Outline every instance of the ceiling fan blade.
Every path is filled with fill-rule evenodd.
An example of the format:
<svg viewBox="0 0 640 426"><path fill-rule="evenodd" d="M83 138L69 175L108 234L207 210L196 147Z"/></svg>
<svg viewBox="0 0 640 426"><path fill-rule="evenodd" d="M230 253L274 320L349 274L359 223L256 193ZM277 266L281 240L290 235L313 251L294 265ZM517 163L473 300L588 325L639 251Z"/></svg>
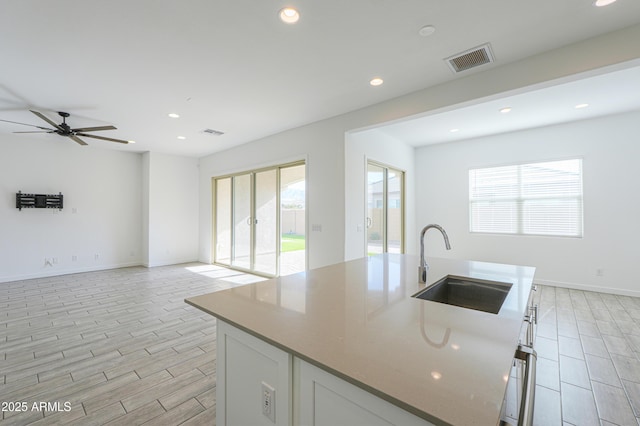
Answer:
<svg viewBox="0 0 640 426"><path fill-rule="evenodd" d="M30 112L31 112L54 127L59 130L62 131L64 131L64 129L50 119L39 112L34 110L30 110Z"/></svg>
<svg viewBox="0 0 640 426"><path fill-rule="evenodd" d="M128 144L130 142L123 140L117 139L100 136L82 133L77 133L77 135L85 137L88 137L102 140L115 142L124 144Z"/></svg>
<svg viewBox="0 0 640 426"><path fill-rule="evenodd" d="M40 131L27 131L11 132L15 134L30 133L55 133L55 131L53 130L42 130Z"/></svg>
<svg viewBox="0 0 640 426"><path fill-rule="evenodd" d="M0 120L0 121L5 122L16 124L24 125L34 127L45 130L52 130L48 128L35 125L23 123L13 121L5 120Z"/></svg>
<svg viewBox="0 0 640 426"><path fill-rule="evenodd" d="M74 132L88 132L92 131L111 130L117 130L117 128L113 126L109 125L110 126L101 126L93 127L77 128L71 130Z"/></svg>
<svg viewBox="0 0 640 426"><path fill-rule="evenodd" d="M75 135L69 135L69 139L70 138L76 142L81 145L86 145L88 144L81 139Z"/></svg>

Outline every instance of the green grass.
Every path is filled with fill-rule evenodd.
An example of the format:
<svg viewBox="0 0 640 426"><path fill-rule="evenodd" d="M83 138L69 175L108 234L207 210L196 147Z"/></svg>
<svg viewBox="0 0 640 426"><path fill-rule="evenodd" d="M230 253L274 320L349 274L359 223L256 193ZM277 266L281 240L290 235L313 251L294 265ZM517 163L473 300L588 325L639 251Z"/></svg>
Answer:
<svg viewBox="0 0 640 426"><path fill-rule="evenodd" d="M281 238L281 252L288 252L292 251L305 250L305 245L306 241L304 235L284 234Z"/></svg>

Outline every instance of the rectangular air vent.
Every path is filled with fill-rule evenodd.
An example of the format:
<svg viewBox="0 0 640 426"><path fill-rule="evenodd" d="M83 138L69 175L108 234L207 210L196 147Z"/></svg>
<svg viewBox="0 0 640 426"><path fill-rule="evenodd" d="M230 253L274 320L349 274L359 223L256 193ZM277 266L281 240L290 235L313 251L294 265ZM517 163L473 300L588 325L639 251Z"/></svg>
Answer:
<svg viewBox="0 0 640 426"><path fill-rule="evenodd" d="M205 133L211 134L215 136L219 136L224 135L224 132L218 130L210 129L205 129L204 132Z"/></svg>
<svg viewBox="0 0 640 426"><path fill-rule="evenodd" d="M489 43L473 48L445 59L445 60L450 68L455 74L482 65L494 62L493 55Z"/></svg>

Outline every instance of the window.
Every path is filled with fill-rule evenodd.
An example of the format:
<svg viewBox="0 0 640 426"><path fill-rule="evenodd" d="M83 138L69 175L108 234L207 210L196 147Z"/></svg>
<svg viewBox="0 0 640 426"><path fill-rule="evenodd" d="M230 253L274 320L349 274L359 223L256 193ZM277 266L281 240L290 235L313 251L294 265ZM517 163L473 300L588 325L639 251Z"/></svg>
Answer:
<svg viewBox="0 0 640 426"><path fill-rule="evenodd" d="M470 232L489 233L583 237L582 162L579 158L568 160L476 169L469 170Z"/></svg>

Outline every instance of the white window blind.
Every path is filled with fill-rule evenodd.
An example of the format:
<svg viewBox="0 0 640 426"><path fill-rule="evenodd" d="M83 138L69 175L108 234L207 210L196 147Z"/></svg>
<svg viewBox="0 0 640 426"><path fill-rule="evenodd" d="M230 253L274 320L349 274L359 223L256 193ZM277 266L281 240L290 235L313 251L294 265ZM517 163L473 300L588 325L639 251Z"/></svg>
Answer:
<svg viewBox="0 0 640 426"><path fill-rule="evenodd" d="M582 237L583 229L582 174L582 161L578 159L567 160L475 169L469 170L470 232Z"/></svg>

